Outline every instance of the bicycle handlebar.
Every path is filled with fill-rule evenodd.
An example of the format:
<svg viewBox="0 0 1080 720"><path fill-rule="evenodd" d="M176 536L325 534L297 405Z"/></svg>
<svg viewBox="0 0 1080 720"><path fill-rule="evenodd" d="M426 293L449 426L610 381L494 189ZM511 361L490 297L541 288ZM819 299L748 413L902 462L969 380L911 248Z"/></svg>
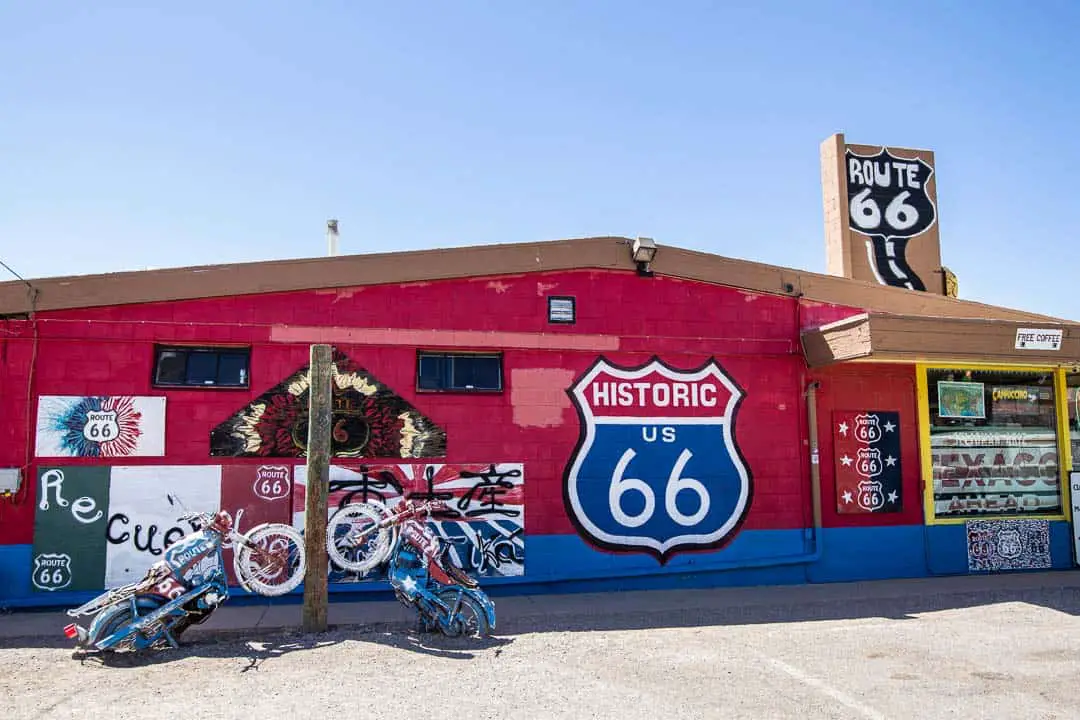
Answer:
<svg viewBox="0 0 1080 720"><path fill-rule="evenodd" d="M445 502L441 500L436 499L423 502L415 505L410 502L403 503L403 507L399 510L378 523L378 527L385 528L398 523L403 519L407 517L422 514L430 514L440 510L444 510L448 507Z"/></svg>

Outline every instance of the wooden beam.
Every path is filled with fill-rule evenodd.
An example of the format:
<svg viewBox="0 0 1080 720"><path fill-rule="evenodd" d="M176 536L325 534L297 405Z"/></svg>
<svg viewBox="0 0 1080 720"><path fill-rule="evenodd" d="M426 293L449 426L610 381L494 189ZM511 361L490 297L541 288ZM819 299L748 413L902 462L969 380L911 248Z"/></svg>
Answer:
<svg viewBox="0 0 1080 720"><path fill-rule="evenodd" d="M304 632L324 632L327 627L328 595L328 558L326 543L327 512L332 419L331 400L332 351L330 345L318 344L310 347L309 384L309 404L307 455L307 479L305 517L305 545L307 560L304 589L303 628Z"/></svg>

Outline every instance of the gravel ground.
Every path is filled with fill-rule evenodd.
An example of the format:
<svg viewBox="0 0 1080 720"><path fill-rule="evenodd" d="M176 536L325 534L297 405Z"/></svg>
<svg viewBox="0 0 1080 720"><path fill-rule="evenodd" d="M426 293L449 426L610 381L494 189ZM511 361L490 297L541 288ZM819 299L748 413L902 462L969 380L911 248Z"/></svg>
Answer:
<svg viewBox="0 0 1080 720"><path fill-rule="evenodd" d="M453 640L415 633L401 623L335 629L319 636L288 633L193 635L179 651L80 658L51 638L0 645L0 719L195 717L234 718L323 718L339 712L362 718L460 717L465 718L620 718L1079 718L1080 635L1074 599L1062 608L1059 592L1054 602L1002 601L982 605L955 601L923 612L861 611L839 620L834 607L770 609L758 618L745 608L723 615L696 608L692 612L603 615L601 609L508 623L501 636L487 641Z"/></svg>

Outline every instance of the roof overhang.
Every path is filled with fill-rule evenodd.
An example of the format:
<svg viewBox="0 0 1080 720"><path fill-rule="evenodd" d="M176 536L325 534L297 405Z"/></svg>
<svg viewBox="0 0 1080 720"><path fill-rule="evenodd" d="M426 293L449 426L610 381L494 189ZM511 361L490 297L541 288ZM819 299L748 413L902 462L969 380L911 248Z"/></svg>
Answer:
<svg viewBox="0 0 1080 720"><path fill-rule="evenodd" d="M809 367L819 367L846 361L931 362L968 362L986 364L1064 365L1080 363L1080 324L1026 320L998 320L917 316L870 312L856 315L802 332L801 339ZM1017 330L1062 330L1062 339L1059 350L1017 349Z"/></svg>
<svg viewBox="0 0 1080 720"><path fill-rule="evenodd" d="M639 272L631 254L631 238L605 236L589 238L282 260L136 271L0 282L0 317L14 317L49 311L313 290L330 292L369 285L405 284L460 279L477 280L561 271ZM822 303L871 312L886 312L928 317L996 318L1024 322L1068 322L1042 315L913 290L718 256L671 246L662 246L650 266L654 276L742 289L751 292L798 298L801 303Z"/></svg>

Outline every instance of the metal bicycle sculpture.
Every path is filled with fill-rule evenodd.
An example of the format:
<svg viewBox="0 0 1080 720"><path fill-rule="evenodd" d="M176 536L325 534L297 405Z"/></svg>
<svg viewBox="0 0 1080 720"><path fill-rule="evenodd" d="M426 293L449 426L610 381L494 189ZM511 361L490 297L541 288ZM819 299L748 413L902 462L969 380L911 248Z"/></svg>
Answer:
<svg viewBox="0 0 1080 720"><path fill-rule="evenodd" d="M393 511L376 501L348 504L334 513L327 524L327 551L334 563L350 572L365 573L382 564L387 563L387 577L399 601L417 611L421 630L437 630L448 636L487 636L497 625L494 605L475 580L447 557L449 542L432 531L425 521L428 516L447 508L441 500L420 503L405 500Z"/></svg>
<svg viewBox="0 0 1080 720"><path fill-rule="evenodd" d="M176 648L181 634L192 625L204 622L229 596L223 549L231 545L234 550L233 567L236 578L247 591L270 597L283 595L295 589L303 581L306 569L304 542L299 532L287 525L279 523L260 524L243 533L236 532L229 512L222 511L215 513L188 513L179 517L197 529L169 547L161 561L156 562L138 582L108 590L80 607L67 611L70 617L95 616L87 629L73 622L64 628L65 636L75 641L78 649L107 651L136 650L168 646Z"/></svg>

